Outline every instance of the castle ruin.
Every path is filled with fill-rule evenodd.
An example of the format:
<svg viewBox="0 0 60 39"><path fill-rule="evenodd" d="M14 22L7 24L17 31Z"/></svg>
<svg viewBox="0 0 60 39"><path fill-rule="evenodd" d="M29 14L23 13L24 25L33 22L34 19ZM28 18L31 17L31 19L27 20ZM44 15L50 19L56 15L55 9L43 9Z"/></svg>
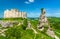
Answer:
<svg viewBox="0 0 60 39"><path fill-rule="evenodd" d="M17 18L21 17L22 18L26 18L27 17L26 12L20 12L16 9L14 9L8 10L8 9L4 11L4 18Z"/></svg>

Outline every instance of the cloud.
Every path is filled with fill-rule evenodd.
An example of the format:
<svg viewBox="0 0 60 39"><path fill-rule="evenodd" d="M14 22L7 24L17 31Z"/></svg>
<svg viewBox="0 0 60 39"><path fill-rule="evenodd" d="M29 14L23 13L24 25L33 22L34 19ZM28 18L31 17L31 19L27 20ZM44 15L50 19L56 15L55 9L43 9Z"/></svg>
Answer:
<svg viewBox="0 0 60 39"><path fill-rule="evenodd" d="M34 2L34 0L27 0L30 2Z"/></svg>
<svg viewBox="0 0 60 39"><path fill-rule="evenodd" d="M29 4L34 2L34 0L27 0L29 1L25 1L24 3Z"/></svg>
<svg viewBox="0 0 60 39"><path fill-rule="evenodd" d="M27 1L26 1L23 3L29 4L31 4Z"/></svg>

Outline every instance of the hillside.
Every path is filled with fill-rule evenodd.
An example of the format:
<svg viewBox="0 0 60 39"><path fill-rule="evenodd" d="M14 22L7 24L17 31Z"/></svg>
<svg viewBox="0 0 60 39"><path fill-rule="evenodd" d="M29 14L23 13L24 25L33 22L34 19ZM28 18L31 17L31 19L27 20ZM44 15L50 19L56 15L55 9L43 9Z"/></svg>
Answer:
<svg viewBox="0 0 60 39"><path fill-rule="evenodd" d="M2 32L2 34L0 33L0 39L55 39L49 36L45 32L41 32L40 30L37 29L38 19L31 19L31 18L30 19L23 19L23 18L7 18L5 19L4 18L0 20L3 21L4 23L8 21L8 23L10 22L11 23L13 22L13 26L12 27L1 27L2 25L0 25L0 27L1 27L0 30L3 30L4 32ZM60 23L60 18L55 18L55 17L48 18L49 23L51 25L51 27L52 28L57 36L60 37L60 24L59 23ZM30 21L31 24L31 29L26 29L27 28L27 24L29 23L27 21ZM36 32L38 32L36 33ZM4 35L4 34L6 34ZM5 30L5 31L4 30ZM1 31L0 31L1 32Z"/></svg>

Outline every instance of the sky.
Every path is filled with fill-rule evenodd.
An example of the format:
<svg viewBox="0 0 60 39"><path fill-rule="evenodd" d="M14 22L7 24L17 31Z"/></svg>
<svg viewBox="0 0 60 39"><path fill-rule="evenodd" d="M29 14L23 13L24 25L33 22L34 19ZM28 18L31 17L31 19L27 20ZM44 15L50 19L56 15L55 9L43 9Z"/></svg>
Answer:
<svg viewBox="0 0 60 39"><path fill-rule="evenodd" d="M19 11L23 11L27 13L27 17L39 17L41 13L41 8L45 8L46 12L46 16L49 16L60 17L60 0L0 0L0 17L1 19L4 15L4 10L9 9L14 9L15 8L19 10Z"/></svg>

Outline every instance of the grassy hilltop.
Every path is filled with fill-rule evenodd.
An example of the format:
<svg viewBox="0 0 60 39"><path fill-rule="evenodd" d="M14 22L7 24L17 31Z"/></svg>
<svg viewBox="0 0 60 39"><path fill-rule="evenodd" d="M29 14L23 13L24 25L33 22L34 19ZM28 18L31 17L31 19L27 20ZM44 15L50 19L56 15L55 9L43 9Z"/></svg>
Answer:
<svg viewBox="0 0 60 39"><path fill-rule="evenodd" d="M24 24L17 25L16 23L12 26L14 27L1 28L3 29L7 29L7 31L5 31L5 35L7 36L4 37L0 35L0 39L55 39L53 38L52 38L49 36L44 32L42 32L37 29L38 19L32 18L28 19L30 18L25 19L23 18L0 18L0 20L5 21L3 22L10 21L11 22L16 21L20 23L24 22L22 23ZM52 17L48 17L49 25L50 23L51 27L54 31L57 36L60 37L60 33L59 35L60 31L60 18ZM36 35L32 29L26 29L27 27L27 23L28 25L27 21L30 21L31 25L31 27L35 29L38 33ZM1 26L1 25L0 24L0 26Z"/></svg>

